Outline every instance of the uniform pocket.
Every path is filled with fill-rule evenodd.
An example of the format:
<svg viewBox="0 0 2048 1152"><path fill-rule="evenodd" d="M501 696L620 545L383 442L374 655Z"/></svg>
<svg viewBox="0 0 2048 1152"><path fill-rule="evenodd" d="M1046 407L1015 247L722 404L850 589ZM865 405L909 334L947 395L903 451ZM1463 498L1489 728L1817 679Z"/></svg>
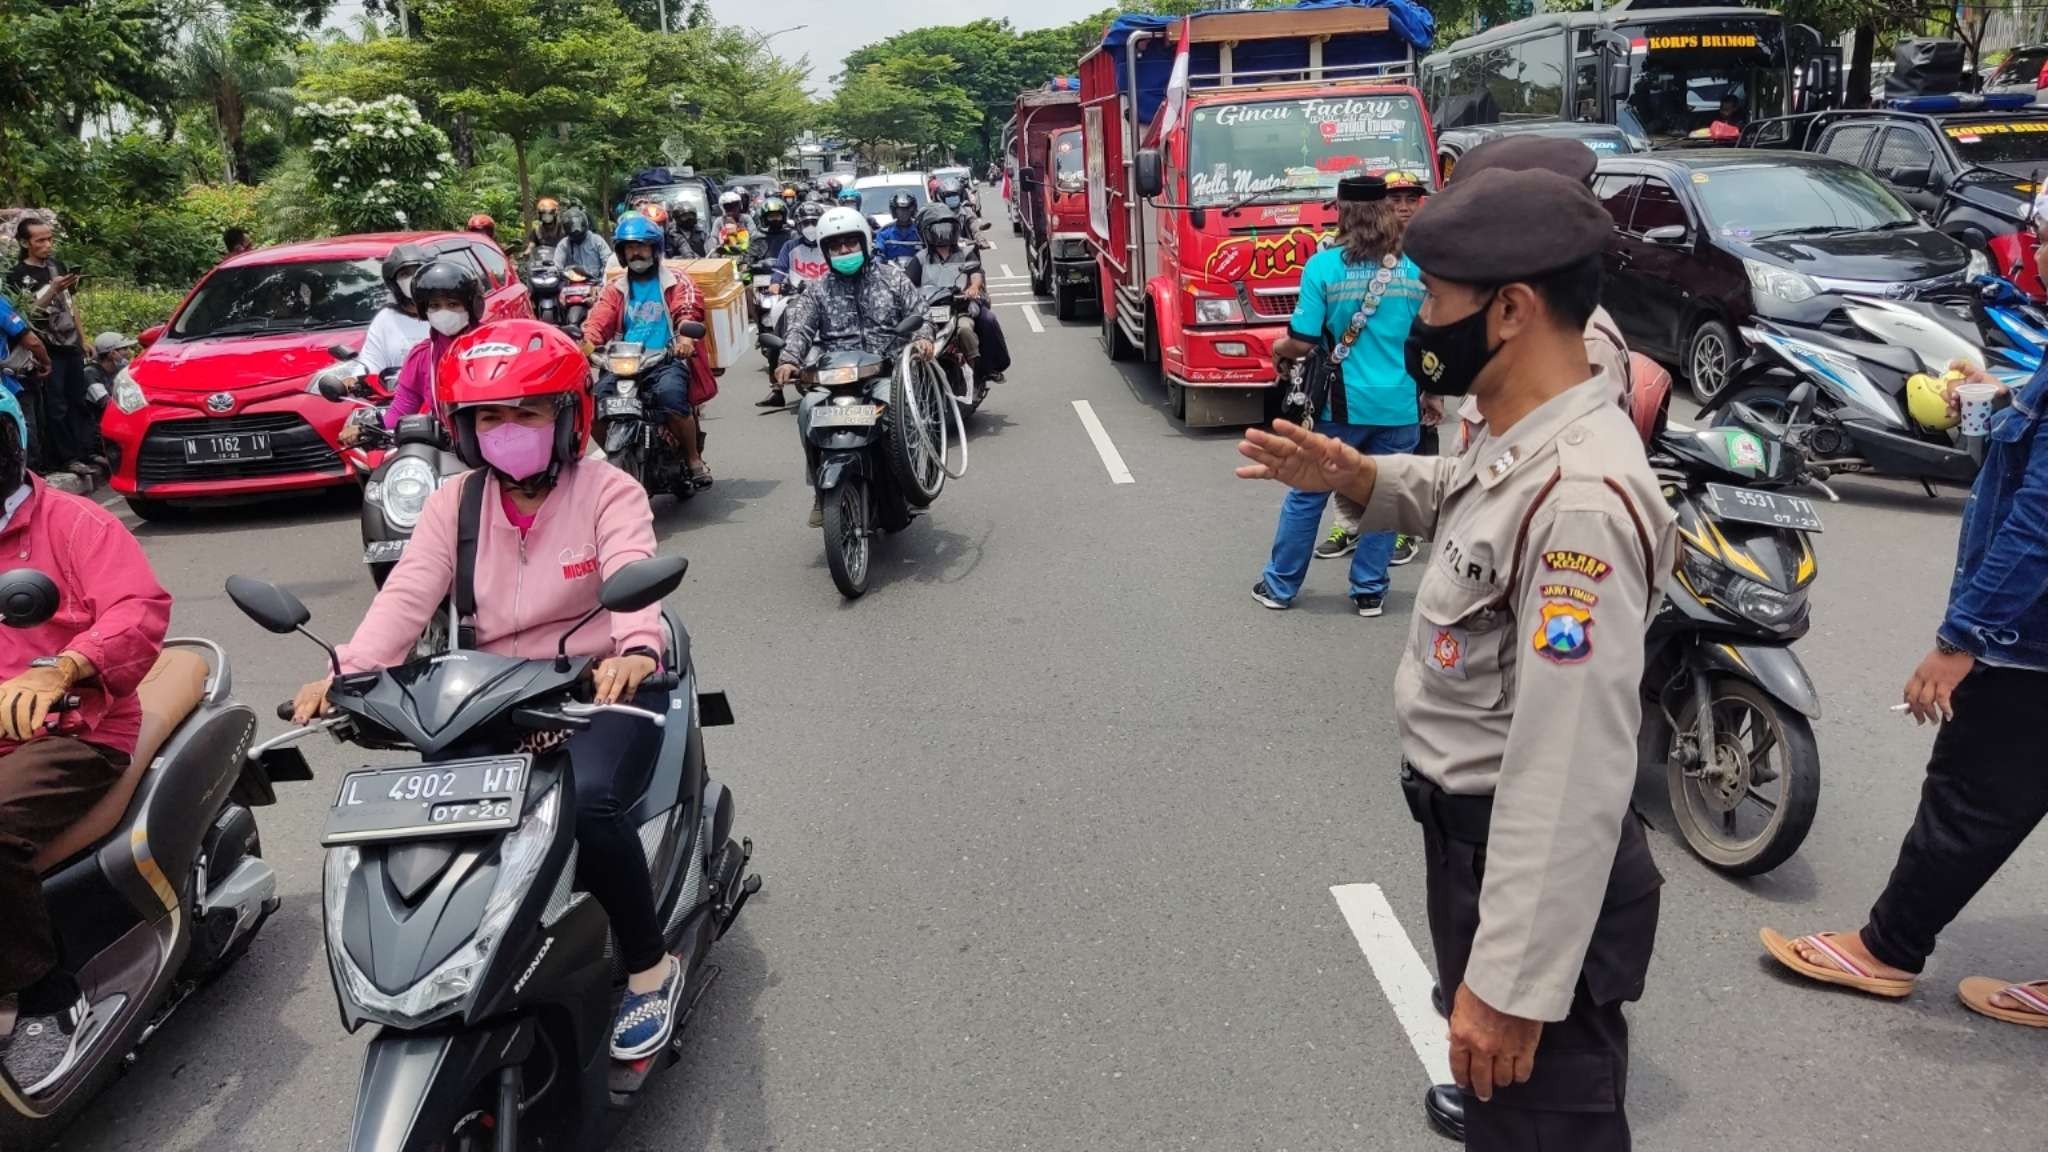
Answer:
<svg viewBox="0 0 2048 1152"><path fill-rule="evenodd" d="M1425 579L1417 597L1416 657L1427 691L1467 704L1488 709L1497 708L1506 697L1504 646L1511 631L1509 614L1497 605L1497 598L1491 587L1473 587L1434 570Z"/></svg>

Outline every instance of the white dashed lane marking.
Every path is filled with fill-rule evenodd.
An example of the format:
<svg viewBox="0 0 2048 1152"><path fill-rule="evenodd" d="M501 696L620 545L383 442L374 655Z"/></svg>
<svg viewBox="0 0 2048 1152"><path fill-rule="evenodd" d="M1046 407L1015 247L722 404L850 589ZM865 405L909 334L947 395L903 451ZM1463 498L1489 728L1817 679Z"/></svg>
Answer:
<svg viewBox="0 0 2048 1152"><path fill-rule="evenodd" d="M1075 399L1072 403L1114 484L1130 484L1136 481L1088 401Z"/></svg>
<svg viewBox="0 0 2048 1152"><path fill-rule="evenodd" d="M1398 1021L1433 1084L1451 1083L1447 1023L1435 1011L1430 994L1435 982L1428 966L1414 947L1378 885L1365 883L1332 886L1331 890Z"/></svg>

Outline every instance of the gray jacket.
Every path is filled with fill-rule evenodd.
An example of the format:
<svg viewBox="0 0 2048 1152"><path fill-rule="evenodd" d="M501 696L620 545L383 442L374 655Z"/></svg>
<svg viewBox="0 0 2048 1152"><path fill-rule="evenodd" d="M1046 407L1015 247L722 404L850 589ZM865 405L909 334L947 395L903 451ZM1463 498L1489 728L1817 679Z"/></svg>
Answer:
<svg viewBox="0 0 2048 1152"><path fill-rule="evenodd" d="M899 352L903 342L894 329L908 316L925 314L922 295L902 271L871 256L861 272L851 277L830 272L791 300L784 317L784 346L779 357L779 363L802 365L814 347L826 352L863 350L887 357ZM918 328L915 337L931 338L928 320Z"/></svg>
<svg viewBox="0 0 2048 1152"><path fill-rule="evenodd" d="M601 279L612 256L611 248L602 236L593 229L586 232L582 244L577 244L573 237L565 236L555 249L555 264L563 269L577 267L593 279Z"/></svg>

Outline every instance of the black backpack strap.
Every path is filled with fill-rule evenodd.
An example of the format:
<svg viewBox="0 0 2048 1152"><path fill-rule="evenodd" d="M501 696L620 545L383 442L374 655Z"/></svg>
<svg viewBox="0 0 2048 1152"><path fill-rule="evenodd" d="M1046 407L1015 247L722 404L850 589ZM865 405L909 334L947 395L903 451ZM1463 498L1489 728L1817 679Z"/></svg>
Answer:
<svg viewBox="0 0 2048 1152"><path fill-rule="evenodd" d="M465 475L459 504L453 593L457 617L456 648L465 650L474 649L476 643L475 626L476 603L474 579L477 547L480 531L487 475L485 469L475 469Z"/></svg>

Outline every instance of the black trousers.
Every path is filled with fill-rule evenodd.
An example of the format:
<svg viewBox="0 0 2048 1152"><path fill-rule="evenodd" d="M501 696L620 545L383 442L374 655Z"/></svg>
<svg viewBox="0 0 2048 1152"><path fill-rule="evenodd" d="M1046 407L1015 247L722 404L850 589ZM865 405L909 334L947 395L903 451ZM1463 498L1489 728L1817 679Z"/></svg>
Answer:
<svg viewBox="0 0 2048 1152"><path fill-rule="evenodd" d="M50 346L51 370L39 383L42 393L42 431L47 445L43 453L46 466L56 468L84 460L97 450L97 413L86 395L85 362L82 351L74 347Z"/></svg>
<svg viewBox="0 0 2048 1152"><path fill-rule="evenodd" d="M662 730L636 717L602 714L591 718L590 727L571 736L565 747L571 761L576 797L577 876L579 885L604 907L627 970L634 973L656 967L665 950L646 857L628 810L642 792L654 765ZM650 711L667 709L667 693L643 692L631 702Z"/></svg>
<svg viewBox="0 0 2048 1152"><path fill-rule="evenodd" d="M46 736L15 747L0 759L0 922L7 926L0 934L0 995L22 992L51 972L59 957L34 860L36 854L85 814L120 779L128 758L70 737Z"/></svg>
<svg viewBox="0 0 2048 1152"><path fill-rule="evenodd" d="M1626 1152L1632 1145L1625 1109L1628 1060L1628 1026L1621 1006L1641 996L1654 941L1661 883L1639 821L1627 816L1607 894L1566 1019L1544 1024L1530 1081L1497 1089L1488 1103L1466 1094L1466 1148L1486 1152ZM1441 984L1450 1007L1463 980L1479 924L1479 900L1485 865L1486 845L1454 838L1447 825L1424 820L1429 925Z"/></svg>
<svg viewBox="0 0 2048 1152"><path fill-rule="evenodd" d="M1012 363L1005 336L995 314L993 305L984 304L977 309L974 322L980 346L980 369L983 376L1007 373Z"/></svg>
<svg viewBox="0 0 2048 1152"><path fill-rule="evenodd" d="M1940 726L1929 761L1920 802L1887 885L1874 904L1860 938L1873 956L1893 967L1918 974L1935 948L1937 936L1991 878L2048 813L2048 756L2042 752L2035 718L2048 694L2048 672L1979 666L1959 684L1952 696L1953 720Z"/></svg>

